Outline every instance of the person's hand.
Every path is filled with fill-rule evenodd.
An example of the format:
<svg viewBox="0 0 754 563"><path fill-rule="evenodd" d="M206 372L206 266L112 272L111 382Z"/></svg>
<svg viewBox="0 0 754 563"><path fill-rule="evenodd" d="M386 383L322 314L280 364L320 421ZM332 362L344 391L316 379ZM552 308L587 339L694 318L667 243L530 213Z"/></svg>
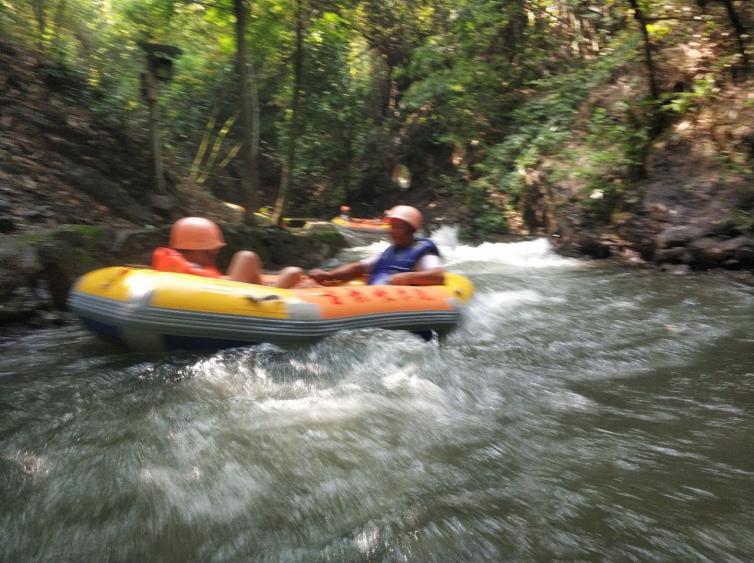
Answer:
<svg viewBox="0 0 754 563"><path fill-rule="evenodd" d="M314 269L308 272L309 277L318 283L323 283L334 280L332 273L328 271L318 269Z"/></svg>

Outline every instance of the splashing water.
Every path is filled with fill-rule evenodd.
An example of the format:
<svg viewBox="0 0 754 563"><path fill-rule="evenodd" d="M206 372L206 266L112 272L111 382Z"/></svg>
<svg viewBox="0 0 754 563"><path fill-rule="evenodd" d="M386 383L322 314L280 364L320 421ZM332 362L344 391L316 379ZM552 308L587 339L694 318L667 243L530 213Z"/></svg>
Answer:
<svg viewBox="0 0 754 563"><path fill-rule="evenodd" d="M545 240L473 246L459 244L452 229L432 233L450 269L470 275L478 289L461 326L444 341L427 343L407 333L370 330L340 333L315 345L286 349L269 345L229 350L210 355L178 354L154 358L114 351L75 328L41 332L0 344L0 561L121 560L583 560L748 560L754 551L754 457L750 448L754 424L754 300L751 289L714 273L682 278L649 271L626 271L556 256ZM386 242L348 250L340 262L380 252Z"/></svg>

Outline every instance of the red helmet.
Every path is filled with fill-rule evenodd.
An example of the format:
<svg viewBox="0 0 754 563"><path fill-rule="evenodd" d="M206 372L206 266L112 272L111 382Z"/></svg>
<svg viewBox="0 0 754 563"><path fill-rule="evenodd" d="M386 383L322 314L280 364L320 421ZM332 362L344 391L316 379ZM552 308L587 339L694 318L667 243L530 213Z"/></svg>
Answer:
<svg viewBox="0 0 754 563"><path fill-rule="evenodd" d="M214 250L226 246L220 228L213 222L207 219L199 217L186 217L179 220L171 227L170 236L170 247L180 250Z"/></svg>
<svg viewBox="0 0 754 563"><path fill-rule="evenodd" d="M409 224L415 230L420 229L423 221L421 212L417 209L413 207L405 205L399 205L394 207L386 212L386 218L391 219L399 219Z"/></svg>

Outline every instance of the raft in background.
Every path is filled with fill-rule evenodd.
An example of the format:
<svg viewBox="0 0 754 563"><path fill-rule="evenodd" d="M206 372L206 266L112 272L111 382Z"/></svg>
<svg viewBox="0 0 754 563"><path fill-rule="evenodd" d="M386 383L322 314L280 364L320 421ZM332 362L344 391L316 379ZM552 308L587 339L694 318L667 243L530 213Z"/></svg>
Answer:
<svg viewBox="0 0 754 563"><path fill-rule="evenodd" d="M334 218L329 222L344 236L349 243L356 245L373 242L387 238L389 233L389 224L380 219L365 219L353 218L347 219L339 216Z"/></svg>
<svg viewBox="0 0 754 563"><path fill-rule="evenodd" d="M348 284L343 286L287 289L132 267L109 267L92 271L79 279L70 293L69 305L87 328L101 337L137 351L159 351L181 349L219 349L268 342L278 344L314 342L339 331L366 328L398 329L421 333L435 331L442 334L450 331L460 323L462 309L474 293L473 284L464 275L445 273L445 284L441 286L373 286Z"/></svg>

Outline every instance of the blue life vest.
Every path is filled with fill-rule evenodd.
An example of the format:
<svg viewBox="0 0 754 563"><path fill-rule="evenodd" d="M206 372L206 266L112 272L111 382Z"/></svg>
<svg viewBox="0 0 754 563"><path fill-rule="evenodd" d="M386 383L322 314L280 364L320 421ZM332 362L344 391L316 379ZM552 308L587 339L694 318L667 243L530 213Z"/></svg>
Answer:
<svg viewBox="0 0 754 563"><path fill-rule="evenodd" d="M376 263L368 280L368 285L385 285L392 274L412 271L417 262L424 256L429 254L440 256L439 251L434 243L430 239L422 238L417 240L411 247L399 247L392 245L384 251Z"/></svg>

